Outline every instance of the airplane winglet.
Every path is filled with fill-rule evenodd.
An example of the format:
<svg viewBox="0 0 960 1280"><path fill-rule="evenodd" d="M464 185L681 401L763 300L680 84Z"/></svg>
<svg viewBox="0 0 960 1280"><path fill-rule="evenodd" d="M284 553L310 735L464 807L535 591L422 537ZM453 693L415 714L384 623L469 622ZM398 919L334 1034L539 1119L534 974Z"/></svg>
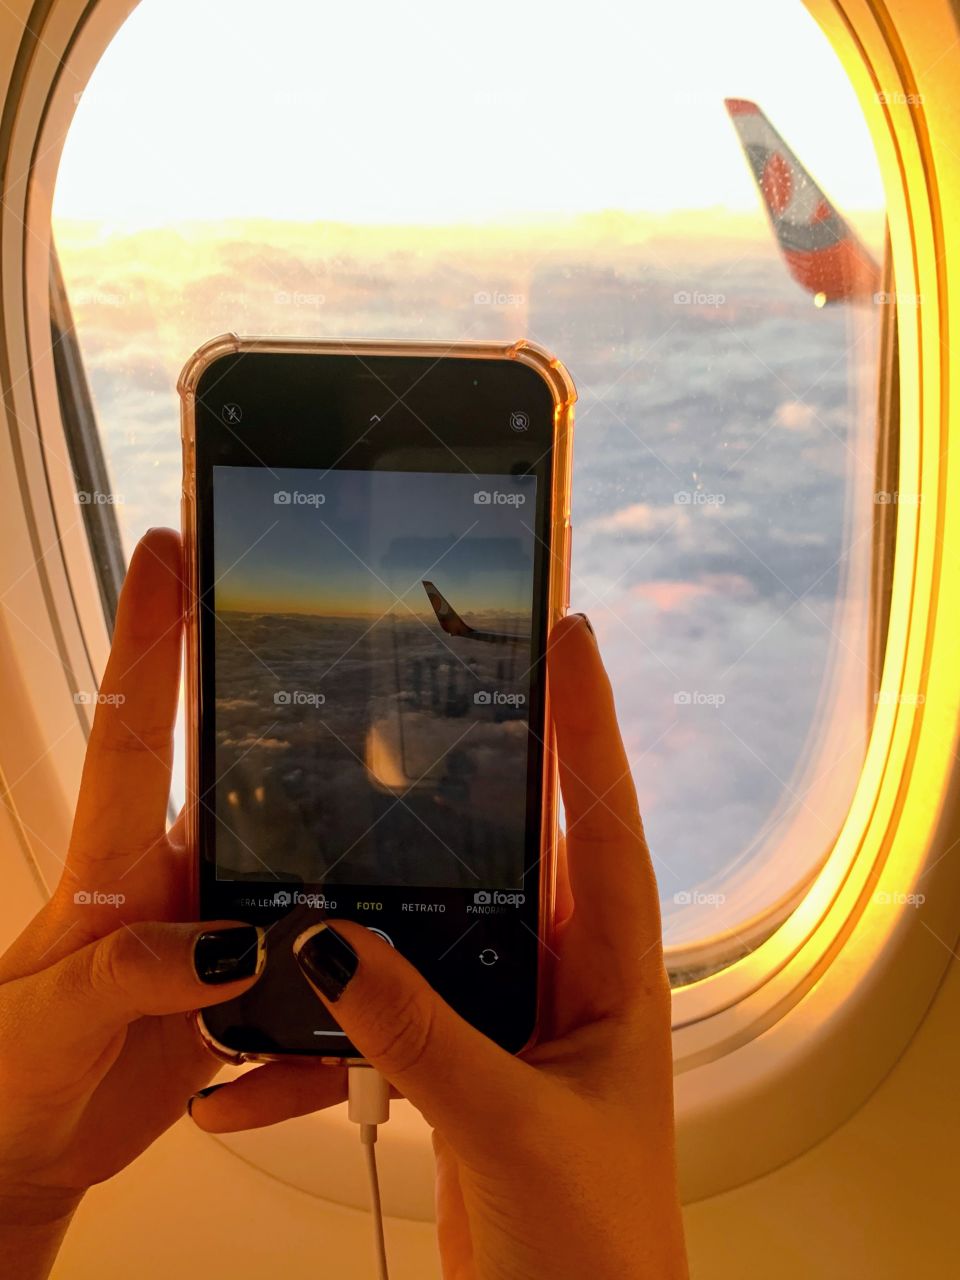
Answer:
<svg viewBox="0 0 960 1280"><path fill-rule="evenodd" d="M754 101L730 97L724 101L749 164L783 256L792 278L815 297L819 305L830 302L872 299L872 295L881 287L882 273L877 263Z"/></svg>
<svg viewBox="0 0 960 1280"><path fill-rule="evenodd" d="M444 632L457 637L468 638L475 635L474 629L463 620L433 583L423 579L422 584L439 623Z"/></svg>
<svg viewBox="0 0 960 1280"><path fill-rule="evenodd" d="M479 630L474 628L464 621L435 585L426 579L421 581L442 630L449 635L478 641L488 644L521 647L530 643L530 635L515 635Z"/></svg>
<svg viewBox="0 0 960 1280"><path fill-rule="evenodd" d="M723 101L729 113L732 116L750 114L760 114L760 110L757 104L749 100L733 98L728 98Z"/></svg>

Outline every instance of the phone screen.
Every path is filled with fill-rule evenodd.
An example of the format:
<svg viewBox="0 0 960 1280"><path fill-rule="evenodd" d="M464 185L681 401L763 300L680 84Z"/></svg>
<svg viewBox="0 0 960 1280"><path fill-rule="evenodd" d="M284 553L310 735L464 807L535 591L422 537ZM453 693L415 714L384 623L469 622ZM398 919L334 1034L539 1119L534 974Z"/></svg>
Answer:
<svg viewBox="0 0 960 1280"><path fill-rule="evenodd" d="M518 1048L529 1038L535 1014L540 916L545 646L552 459L552 398L536 372L505 362L380 357L386 386L343 357L251 357L228 370L196 416L199 549L201 913L258 922L267 928L267 971L248 995L203 1014L212 1037L231 1050L350 1056L356 1051L300 978L290 949L298 932L323 918L358 919L407 956L460 1012L507 1047Z"/></svg>
<svg viewBox="0 0 960 1280"><path fill-rule="evenodd" d="M527 519L535 508L536 478L377 471L216 467L213 478L216 639L216 809L223 822L216 843L216 876L231 882L271 872L295 884L415 887L523 891L535 534Z"/></svg>

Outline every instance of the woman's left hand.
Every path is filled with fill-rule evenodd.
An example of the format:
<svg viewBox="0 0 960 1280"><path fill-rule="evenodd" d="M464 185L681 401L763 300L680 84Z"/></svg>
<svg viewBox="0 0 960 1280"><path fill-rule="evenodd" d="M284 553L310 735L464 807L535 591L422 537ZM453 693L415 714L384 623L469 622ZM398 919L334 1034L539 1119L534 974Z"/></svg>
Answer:
<svg viewBox="0 0 960 1280"><path fill-rule="evenodd" d="M180 827L166 831L180 665L181 625L181 542L171 530L153 530L137 546L122 594L112 650L98 699L70 845L59 884L49 900L0 961L0 1272L31 1278L45 1275L63 1230L85 1189L122 1169L184 1113L185 1101L209 1080L221 1064L203 1045L186 1011L234 998L253 984L263 964L262 938L254 927L237 922L171 923L189 920L190 869ZM344 1097L342 1073L333 1072L321 1084L320 1106ZM311 1072L311 1099L319 1084ZM296 1093L296 1068L289 1088Z"/></svg>

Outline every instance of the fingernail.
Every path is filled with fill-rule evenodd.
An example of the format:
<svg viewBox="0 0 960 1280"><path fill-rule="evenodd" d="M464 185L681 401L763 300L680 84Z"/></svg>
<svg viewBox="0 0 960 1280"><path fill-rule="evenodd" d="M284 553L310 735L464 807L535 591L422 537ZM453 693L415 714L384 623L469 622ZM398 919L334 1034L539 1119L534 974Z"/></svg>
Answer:
<svg viewBox="0 0 960 1280"><path fill-rule="evenodd" d="M357 954L346 940L329 925L321 923L306 931L297 938L293 947L295 957L307 978L331 1002L338 1000L355 973L359 963Z"/></svg>
<svg viewBox="0 0 960 1280"><path fill-rule="evenodd" d="M595 633L591 623L588 617L585 613L580 612L575 615L582 619L584 624L591 635L595 637Z"/></svg>
<svg viewBox="0 0 960 1280"><path fill-rule="evenodd" d="M227 1082L222 1082L205 1087L190 1097L187 1103L187 1114L192 1116L192 1110L195 1102L208 1096L224 1086Z"/></svg>
<svg viewBox="0 0 960 1280"><path fill-rule="evenodd" d="M263 929L250 925L239 925L202 933L196 939L194 946L194 966L199 979L206 984L220 984L237 981L261 973L266 956Z"/></svg>

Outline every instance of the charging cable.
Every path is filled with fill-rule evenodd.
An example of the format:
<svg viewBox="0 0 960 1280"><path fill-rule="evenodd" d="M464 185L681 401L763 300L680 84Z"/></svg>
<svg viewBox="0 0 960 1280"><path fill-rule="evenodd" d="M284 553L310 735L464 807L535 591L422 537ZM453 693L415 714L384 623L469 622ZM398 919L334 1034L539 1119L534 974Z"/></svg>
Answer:
<svg viewBox="0 0 960 1280"><path fill-rule="evenodd" d="M374 1221L376 1258L378 1280L389 1280L384 1235L383 1219L375 1148L378 1126L389 1120L389 1086L377 1070L365 1064L357 1064L348 1068L348 1118L359 1126L361 1143L364 1149L370 1184L371 1208Z"/></svg>

